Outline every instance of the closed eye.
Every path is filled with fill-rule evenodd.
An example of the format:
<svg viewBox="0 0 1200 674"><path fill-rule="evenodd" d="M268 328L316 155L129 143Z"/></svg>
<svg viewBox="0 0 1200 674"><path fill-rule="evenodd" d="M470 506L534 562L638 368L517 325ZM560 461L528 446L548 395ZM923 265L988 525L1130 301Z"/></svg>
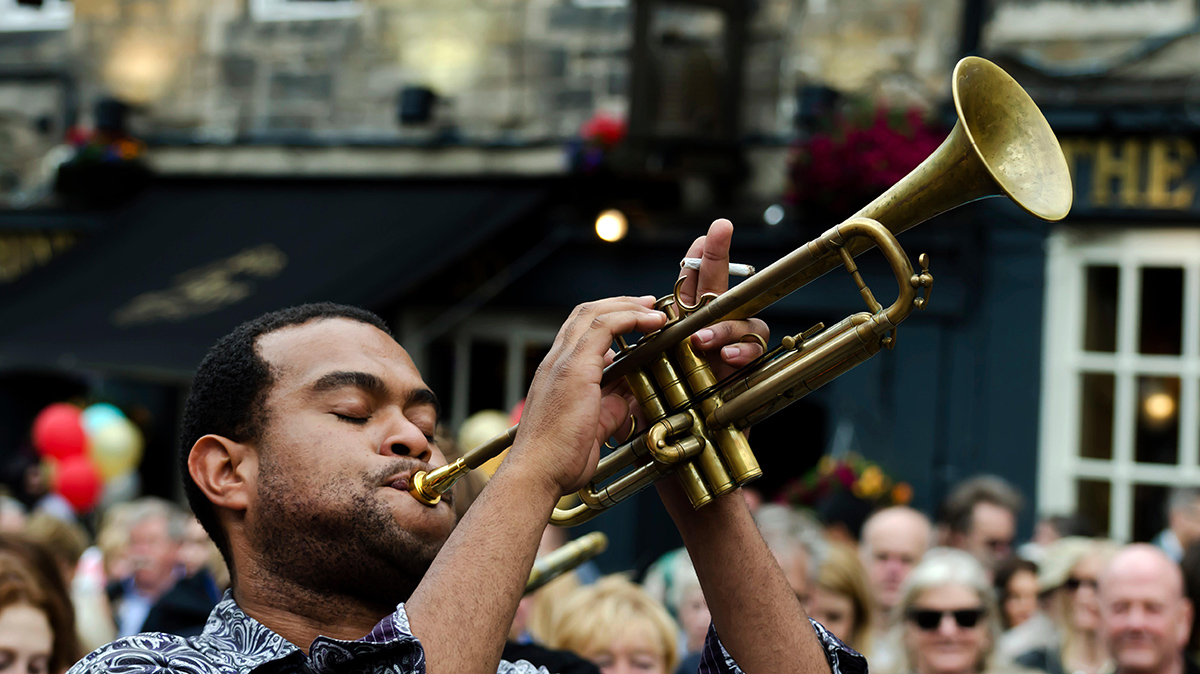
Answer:
<svg viewBox="0 0 1200 674"><path fill-rule="evenodd" d="M334 415L340 420L357 425L365 425L370 420L370 416L363 417L359 417L337 413L335 411Z"/></svg>

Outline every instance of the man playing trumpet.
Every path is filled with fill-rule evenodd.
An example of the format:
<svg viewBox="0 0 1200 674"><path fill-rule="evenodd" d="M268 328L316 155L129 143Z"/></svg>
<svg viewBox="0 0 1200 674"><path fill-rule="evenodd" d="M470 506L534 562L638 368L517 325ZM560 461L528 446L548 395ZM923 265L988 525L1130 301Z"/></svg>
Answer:
<svg viewBox="0 0 1200 674"><path fill-rule="evenodd" d="M581 305L572 312L533 381L519 431L509 455L460 523L449 501L426 507L409 493L413 474L446 463L433 440L438 401L378 316L346 306L312 305L276 312L242 325L216 344L200 365L185 410L181 451L189 502L229 562L234 586L214 611L202 636L188 640L164 635L141 635L119 640L87 656L71 672L422 672L452 674L537 671L527 663L501 662L501 650L536 553L539 538L560 495L578 490L594 474L603 440L620 432L631 411L624 390L599 385L615 336L659 329L666 319L649 298L618 297ZM659 492L691 553L713 617L701 671L865 674L866 662L809 621L736 492L694 511L673 478L658 483ZM726 291L731 224L719 219L687 254L704 260L699 271L686 270L682 299ZM760 345L738 341L750 332L765 336L766 325L756 319L719 323L691 337L723 375L761 355Z"/></svg>

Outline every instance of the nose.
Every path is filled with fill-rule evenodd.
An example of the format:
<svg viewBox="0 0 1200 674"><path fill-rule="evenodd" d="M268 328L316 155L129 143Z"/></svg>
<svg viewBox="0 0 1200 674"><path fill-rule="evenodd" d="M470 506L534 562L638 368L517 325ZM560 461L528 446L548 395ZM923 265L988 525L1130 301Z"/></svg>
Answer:
<svg viewBox="0 0 1200 674"><path fill-rule="evenodd" d="M946 635L953 635L957 630L957 624L952 613L948 612L942 613L938 628L939 632Z"/></svg>
<svg viewBox="0 0 1200 674"><path fill-rule="evenodd" d="M421 429L409 420L401 415L383 443L380 453L386 456L404 456L413 458L428 464L432 457L433 445Z"/></svg>

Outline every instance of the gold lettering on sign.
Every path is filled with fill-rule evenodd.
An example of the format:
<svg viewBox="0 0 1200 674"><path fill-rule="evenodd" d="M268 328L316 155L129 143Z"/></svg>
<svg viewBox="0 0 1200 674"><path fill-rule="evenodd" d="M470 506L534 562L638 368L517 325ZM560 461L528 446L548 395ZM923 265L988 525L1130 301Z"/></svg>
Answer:
<svg viewBox="0 0 1200 674"><path fill-rule="evenodd" d="M1149 145L1147 164L1146 206L1151 208L1172 209L1188 209L1192 207L1195 197L1195 186L1185 181L1185 176L1196 160L1195 148L1184 138L1162 138L1152 140Z"/></svg>
<svg viewBox="0 0 1200 674"><path fill-rule="evenodd" d="M0 233L0 283L8 283L45 264L56 255L72 247L78 239L76 233L64 231L40 232Z"/></svg>
<svg viewBox="0 0 1200 674"><path fill-rule="evenodd" d="M275 278L285 268L288 260L286 254L273 244L264 244L240 252L233 256L178 274L172 287L164 290L146 292L136 297L113 313L111 321L118 327L129 327L159 322L176 322L215 311L240 301L251 295L254 289L253 280Z"/></svg>
<svg viewBox="0 0 1200 674"><path fill-rule="evenodd" d="M1123 142L1118 153L1115 141L1108 139L1097 142L1093 163L1093 206L1117 205L1128 208L1138 208L1141 204L1138 181L1141 155L1139 142L1135 139L1128 139ZM1113 180L1118 182L1118 204L1110 204Z"/></svg>

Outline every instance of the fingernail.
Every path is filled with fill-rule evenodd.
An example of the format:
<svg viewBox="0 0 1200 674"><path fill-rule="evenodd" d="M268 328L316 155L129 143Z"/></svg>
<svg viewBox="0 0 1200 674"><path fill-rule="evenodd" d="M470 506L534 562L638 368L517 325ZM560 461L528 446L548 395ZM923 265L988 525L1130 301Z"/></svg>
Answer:
<svg viewBox="0 0 1200 674"><path fill-rule="evenodd" d="M726 358L734 358L740 355L741 351L740 347L736 345L726 345L722 350L722 355Z"/></svg>
<svg viewBox="0 0 1200 674"><path fill-rule="evenodd" d="M701 344L706 344L710 342L714 337L714 332L710 329L702 329L696 333L697 338Z"/></svg>

